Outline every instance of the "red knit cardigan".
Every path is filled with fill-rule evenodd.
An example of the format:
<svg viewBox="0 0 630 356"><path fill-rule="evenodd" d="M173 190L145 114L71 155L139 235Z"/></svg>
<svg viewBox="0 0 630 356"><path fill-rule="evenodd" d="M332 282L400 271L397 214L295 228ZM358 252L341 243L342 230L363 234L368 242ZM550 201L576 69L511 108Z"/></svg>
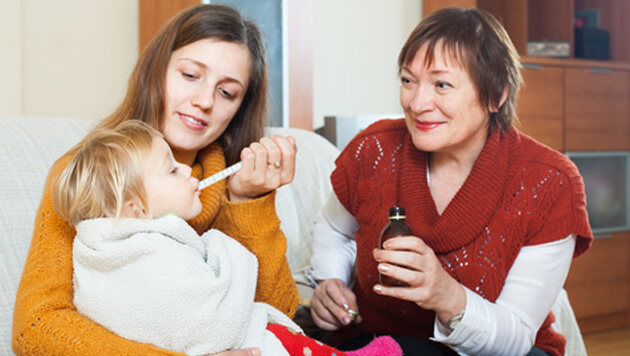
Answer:
<svg viewBox="0 0 630 356"><path fill-rule="evenodd" d="M363 333L382 333L412 335L427 339L433 334L434 313L423 309L412 303L374 294L371 287L378 282L377 264L372 255L372 250L377 247L380 232L387 222L387 210L396 204L406 208L407 221L416 235L421 238L433 249L445 270L460 283L493 303L499 296L510 268L522 247L546 243L567 237L571 232L578 236L574 257L581 255L590 247L592 236L588 220L583 182L575 165L562 154L513 129L504 135L497 132L491 134L465 182L442 214L438 214L427 184L427 153L415 149L403 120L383 120L370 126L351 141L336 161L336 168L331 177L334 190L341 203L357 220L359 228L356 234L357 250L357 283L354 288L364 322L342 332L346 338ZM550 327L554 316L550 313L538 332L535 345L552 355L563 355L566 339Z"/></svg>

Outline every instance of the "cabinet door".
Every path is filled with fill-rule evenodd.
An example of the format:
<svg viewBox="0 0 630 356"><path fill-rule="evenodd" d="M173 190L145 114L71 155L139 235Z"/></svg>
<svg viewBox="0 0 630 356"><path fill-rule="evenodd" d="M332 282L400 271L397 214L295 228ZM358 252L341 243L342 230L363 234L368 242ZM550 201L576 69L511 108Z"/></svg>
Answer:
<svg viewBox="0 0 630 356"><path fill-rule="evenodd" d="M548 67L524 64L525 68L523 72L524 85L518 98L517 105L517 113L519 118L521 131L531 136L537 140L559 151L564 150L564 129L563 118L564 102L563 69L556 67Z"/></svg>
<svg viewBox="0 0 630 356"><path fill-rule="evenodd" d="M630 233L615 234L610 238L596 239L588 252L573 261L565 286L575 315L578 321L581 331L585 333L623 327L628 324L628 315L630 315L630 286L628 282L630 278Z"/></svg>
<svg viewBox="0 0 630 356"><path fill-rule="evenodd" d="M580 68L566 68L565 73L565 88L566 100L565 104L566 150L630 150L630 72L613 70L595 70Z"/></svg>

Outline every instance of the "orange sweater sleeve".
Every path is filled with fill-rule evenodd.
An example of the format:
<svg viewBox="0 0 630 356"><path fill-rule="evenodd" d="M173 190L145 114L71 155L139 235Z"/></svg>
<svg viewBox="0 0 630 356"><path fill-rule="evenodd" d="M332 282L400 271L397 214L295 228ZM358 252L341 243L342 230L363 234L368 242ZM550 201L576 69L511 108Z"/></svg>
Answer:
<svg viewBox="0 0 630 356"><path fill-rule="evenodd" d="M285 236L280 227L280 221L276 213L275 204L275 191L260 198L244 202L237 203L228 201L225 195L222 195L222 204L213 227L222 231L229 236L237 240L257 256L259 269L255 301L270 304L292 318L296 312L299 298L296 284L293 278L285 255L287 246Z"/></svg>
<svg viewBox="0 0 630 356"><path fill-rule="evenodd" d="M53 354L74 355L94 355L98 354L113 355L180 355L180 354L160 349L152 345L138 343L119 337L77 312L73 304L73 277L72 250L75 233L74 229L56 215L53 208L51 190L53 181L68 163L71 156L65 156L55 163L49 175L44 188L43 197L36 215L33 236L19 287L17 292L13 320L12 346L16 355L49 355Z"/></svg>

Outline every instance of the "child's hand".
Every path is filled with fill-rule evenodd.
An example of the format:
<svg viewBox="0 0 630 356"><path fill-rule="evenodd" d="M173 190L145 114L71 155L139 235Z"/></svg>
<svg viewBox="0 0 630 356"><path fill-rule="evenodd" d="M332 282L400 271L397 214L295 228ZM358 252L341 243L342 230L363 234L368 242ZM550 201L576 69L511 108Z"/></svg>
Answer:
<svg viewBox="0 0 630 356"><path fill-rule="evenodd" d="M297 150L294 138L290 136L286 137L277 135L263 138L258 142L253 143L242 151L241 157L243 164L242 168L234 175L230 178L228 183L229 199L232 201L242 201L256 198L289 183L293 180L295 172L295 158Z"/></svg>

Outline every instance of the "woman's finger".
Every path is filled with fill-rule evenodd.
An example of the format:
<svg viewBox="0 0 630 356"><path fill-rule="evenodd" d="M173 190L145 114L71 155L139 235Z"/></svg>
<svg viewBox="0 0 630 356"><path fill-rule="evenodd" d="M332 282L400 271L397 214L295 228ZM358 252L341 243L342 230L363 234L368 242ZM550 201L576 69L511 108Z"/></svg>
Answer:
<svg viewBox="0 0 630 356"><path fill-rule="evenodd" d="M290 183L294 179L296 161L297 147L295 143L295 139L290 136L286 137L277 135L270 137L274 142L280 151L281 155L281 160L282 164L281 171L281 183L286 184Z"/></svg>
<svg viewBox="0 0 630 356"><path fill-rule="evenodd" d="M386 250L401 250L414 251L420 254L432 253L432 249L420 238L415 236L402 236L389 239L385 242L383 248Z"/></svg>
<svg viewBox="0 0 630 356"><path fill-rule="evenodd" d="M281 149L273 139L268 137L264 137L260 140L260 144L265 148L267 157L267 168L272 168L279 169L282 164L282 154Z"/></svg>
<svg viewBox="0 0 630 356"><path fill-rule="evenodd" d="M241 152L242 168L234 175L229 180L228 185L230 200L237 201L252 199L260 196L291 182L293 180L295 171L295 140L291 137L288 138L280 136L271 138L266 136L258 142L252 143Z"/></svg>
<svg viewBox="0 0 630 356"><path fill-rule="evenodd" d="M269 159L268 155L268 151L265 145L261 142L254 142L248 147L255 153L255 158L254 162L255 166L254 174L255 178L253 176L252 183L255 184L260 184L264 182L265 176L268 166Z"/></svg>
<svg viewBox="0 0 630 356"><path fill-rule="evenodd" d="M343 281L336 279L330 279L322 282L316 289L312 301L312 315L317 324L316 318L321 320L318 326L332 328L326 330L337 330L340 326L350 324L353 320L352 315L348 311L351 310L358 313L358 308L354 294L345 284Z"/></svg>
<svg viewBox="0 0 630 356"><path fill-rule="evenodd" d="M322 329L331 331L336 330L342 325L332 312L331 313L330 306L334 303L326 294L322 294L321 289L315 292L311 301L311 315L316 325Z"/></svg>

